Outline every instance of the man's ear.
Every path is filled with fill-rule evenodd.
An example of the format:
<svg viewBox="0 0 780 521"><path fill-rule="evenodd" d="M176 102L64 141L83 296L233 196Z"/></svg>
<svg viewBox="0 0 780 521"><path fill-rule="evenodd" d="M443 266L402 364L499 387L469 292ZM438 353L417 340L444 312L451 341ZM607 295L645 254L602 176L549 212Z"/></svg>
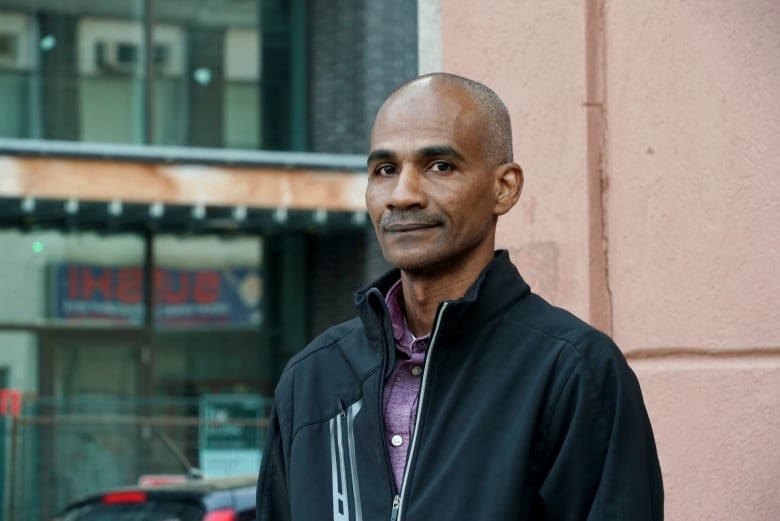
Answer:
<svg viewBox="0 0 780 521"><path fill-rule="evenodd" d="M520 196L522 190L524 179L522 168L516 163L506 163L497 167L495 173L495 198L494 215L502 215L508 212L517 202Z"/></svg>

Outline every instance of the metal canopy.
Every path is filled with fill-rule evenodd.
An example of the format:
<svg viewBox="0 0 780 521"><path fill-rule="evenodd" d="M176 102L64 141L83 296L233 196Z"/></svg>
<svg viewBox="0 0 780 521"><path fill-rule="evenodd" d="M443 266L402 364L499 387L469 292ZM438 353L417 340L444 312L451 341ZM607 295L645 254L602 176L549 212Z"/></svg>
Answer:
<svg viewBox="0 0 780 521"><path fill-rule="evenodd" d="M153 163L180 164L222 165L228 167L250 166L255 167L312 168L323 171L334 170L361 172L366 172L366 155L344 154L211 148L102 143L6 138L0 137L0 155L13 156L51 158L57 157Z"/></svg>
<svg viewBox="0 0 780 521"><path fill-rule="evenodd" d="M57 229L67 231L89 231L105 233L119 233L151 231L161 233L222 233L263 234L297 232L326 233L337 231L356 231L368 228L368 220L364 211L350 212L341 211L251 208L240 206L168 205L157 203L127 203L119 201L105 202L53 199L0 197L0 228L25 230L46 229Z"/></svg>
<svg viewBox="0 0 780 521"><path fill-rule="evenodd" d="M364 208L358 208L366 162L363 156L349 155L105 144L9 139L0 139L0 228L81 230L110 233L151 231L165 233L282 233L294 231L321 232L361 230L369 226Z"/></svg>

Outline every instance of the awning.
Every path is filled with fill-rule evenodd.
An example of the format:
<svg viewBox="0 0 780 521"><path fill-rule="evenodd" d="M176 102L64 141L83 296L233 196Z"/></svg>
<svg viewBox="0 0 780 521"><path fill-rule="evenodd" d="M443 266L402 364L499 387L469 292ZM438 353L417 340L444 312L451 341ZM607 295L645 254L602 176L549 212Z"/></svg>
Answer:
<svg viewBox="0 0 780 521"><path fill-rule="evenodd" d="M109 202L72 199L13 198L3 197L0 201L0 227L24 230L45 229L56 229L72 231L90 231L110 233L153 231L163 233L276 233L294 231L316 232L365 229L368 225L368 220L364 211L342 211L275 208L259 208L242 206L182 205L168 205L161 203L128 203L117 199Z"/></svg>
<svg viewBox="0 0 780 521"><path fill-rule="evenodd" d="M292 230L342 230L367 228L368 222L364 207L365 159L358 156L142 146L0 139L0 227L22 229L48 228L105 232L152 231L180 233L244 232L249 233L269 233Z"/></svg>

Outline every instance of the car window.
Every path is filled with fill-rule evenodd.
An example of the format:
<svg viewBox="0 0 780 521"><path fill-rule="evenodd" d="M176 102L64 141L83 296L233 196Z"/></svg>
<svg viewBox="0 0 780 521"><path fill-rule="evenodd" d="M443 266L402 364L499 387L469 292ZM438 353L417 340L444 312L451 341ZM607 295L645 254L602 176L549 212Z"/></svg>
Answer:
<svg viewBox="0 0 780 521"><path fill-rule="evenodd" d="M89 504L65 513L64 517L60 517L60 521L201 521L204 516L204 509L194 505L183 503L155 501L140 503L108 505L98 504Z"/></svg>

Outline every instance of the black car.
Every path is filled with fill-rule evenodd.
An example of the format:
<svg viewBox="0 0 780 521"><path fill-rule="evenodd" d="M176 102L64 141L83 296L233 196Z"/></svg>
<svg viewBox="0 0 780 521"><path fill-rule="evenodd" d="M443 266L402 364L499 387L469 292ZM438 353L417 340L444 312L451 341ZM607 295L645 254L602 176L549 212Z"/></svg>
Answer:
<svg viewBox="0 0 780 521"><path fill-rule="evenodd" d="M255 499L256 477L192 480L181 483L165 485L131 487L111 490L89 496L69 504L54 521L255 521Z"/></svg>

